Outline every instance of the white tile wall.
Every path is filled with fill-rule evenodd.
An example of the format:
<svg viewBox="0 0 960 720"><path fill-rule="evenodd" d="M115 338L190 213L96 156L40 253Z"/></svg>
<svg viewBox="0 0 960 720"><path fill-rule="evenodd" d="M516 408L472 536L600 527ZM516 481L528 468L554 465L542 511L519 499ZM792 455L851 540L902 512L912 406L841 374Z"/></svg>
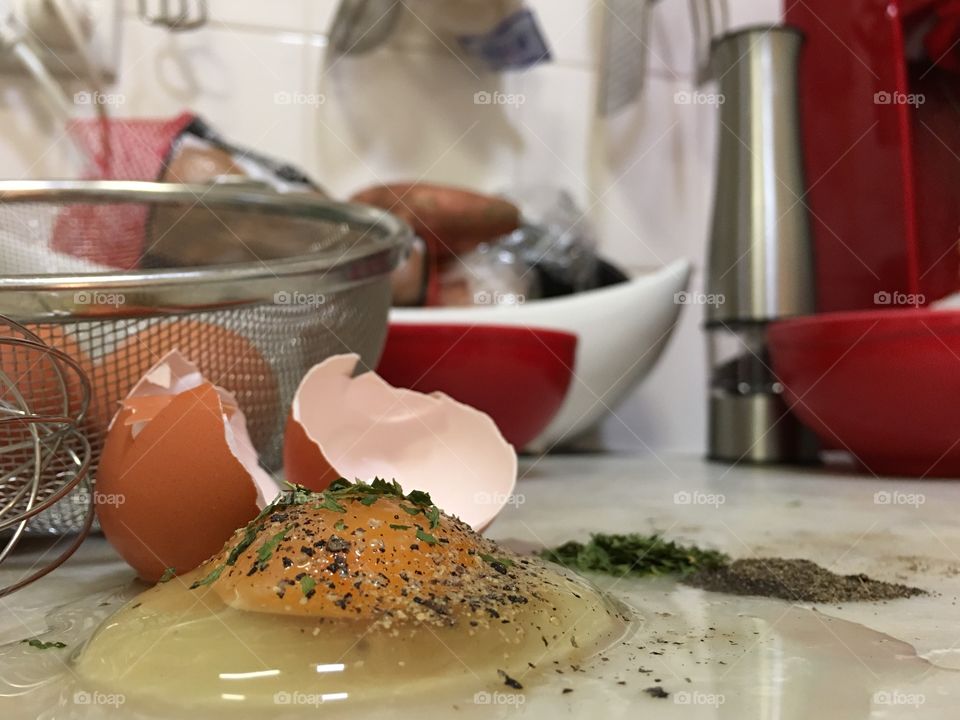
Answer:
<svg viewBox="0 0 960 720"><path fill-rule="evenodd" d="M516 183L555 182L570 189L593 218L605 253L627 266L651 266L685 255L702 265L711 200L715 129L710 106L676 105L673 93L690 88L694 55L686 3L678 0L657 3L651 35L650 76L643 101L606 122L595 117L602 4L599 0L533 0L555 59L526 73L497 77L475 71L447 52L444 32L431 33L417 17L405 17L398 40L368 56L324 66L325 32L336 6L335 0L211 0L211 24L200 32L172 35L138 21L133 0L123 0L122 55L116 92L124 98L118 114L130 116L166 116L191 107L234 140L297 163L334 192L341 195L378 180L421 178L497 191ZM702 449L704 433L704 355L697 308L689 309L655 374L605 424L600 438L607 447L626 450ZM0 174L7 177L47 177L71 174L60 124L47 116L29 82L5 76L0 87ZM778 0L731 0L733 25L774 21L780 12ZM520 106L477 106L472 97L479 89L523 95ZM454 0L411 0L412 6L423 19L437 2L451 4ZM278 91L311 98L314 103L278 104Z"/></svg>

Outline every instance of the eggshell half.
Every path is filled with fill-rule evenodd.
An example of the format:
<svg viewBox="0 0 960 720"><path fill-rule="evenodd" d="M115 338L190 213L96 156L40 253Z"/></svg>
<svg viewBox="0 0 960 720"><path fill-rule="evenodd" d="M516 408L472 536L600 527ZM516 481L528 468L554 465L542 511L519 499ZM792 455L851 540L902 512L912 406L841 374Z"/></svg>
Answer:
<svg viewBox="0 0 960 720"><path fill-rule="evenodd" d="M334 356L312 368L302 381L295 396L285 434L284 465L287 480L321 491L336 477L367 480L377 477L398 481L406 491L417 489L429 492L436 504L447 512L456 515L476 529L485 528L512 496L516 481L517 461L513 447L506 442L490 417L441 393L426 394L393 387L372 371L353 377L359 358L354 354Z"/></svg>
<svg viewBox="0 0 960 720"><path fill-rule="evenodd" d="M246 432L245 419L231 394L207 381L197 368L175 350L159 361L132 390L111 422L97 473L95 500L103 533L121 556L147 581L157 581L170 566L180 574L191 570L217 552L237 528L252 519L280 488L256 462L256 454Z"/></svg>

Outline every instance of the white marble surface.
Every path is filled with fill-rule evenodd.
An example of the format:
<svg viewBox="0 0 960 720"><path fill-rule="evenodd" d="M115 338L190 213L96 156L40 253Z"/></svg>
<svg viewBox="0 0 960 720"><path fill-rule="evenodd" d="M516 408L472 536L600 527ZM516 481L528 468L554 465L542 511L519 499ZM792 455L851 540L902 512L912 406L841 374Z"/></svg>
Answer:
<svg viewBox="0 0 960 720"><path fill-rule="evenodd" d="M640 609L646 617L645 634L682 637L673 654L642 651L640 660L672 697L656 701L637 690L630 706L658 711L657 717L695 717L785 719L810 717L814 707L819 718L953 718L960 693L960 614L956 599L960 591L960 483L945 481L901 481L782 468L726 467L683 456L656 458L571 456L524 460L515 500L491 527L490 535L521 548L585 537L591 531L663 531L668 537L719 548L734 556L769 555L809 558L839 573L866 573L879 579L909 583L928 590L930 596L876 604L852 604L797 610L787 604L709 594L659 581L604 582ZM133 575L100 538L93 538L64 568L0 603L0 645L44 630L44 615L49 607L129 582ZM10 559L0 570L3 584L29 564L43 548L35 547ZM731 628L721 648L716 637L702 646L693 644L709 625ZM527 717L539 717L535 702L520 709ZM634 717L620 708L610 716ZM571 710L577 710L576 695L570 695Z"/></svg>

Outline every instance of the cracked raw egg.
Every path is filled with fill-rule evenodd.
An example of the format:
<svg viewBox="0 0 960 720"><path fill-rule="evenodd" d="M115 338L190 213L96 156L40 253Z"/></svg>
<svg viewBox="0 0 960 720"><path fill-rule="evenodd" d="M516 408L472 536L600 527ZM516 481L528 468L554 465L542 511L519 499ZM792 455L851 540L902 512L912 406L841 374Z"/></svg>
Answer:
<svg viewBox="0 0 960 720"><path fill-rule="evenodd" d="M588 657L622 637L629 623L619 608L586 582L535 558L519 556L476 534L467 524L436 509L426 492L403 493L395 483L354 484L339 479L322 494L295 488L264 509L257 518L235 532L218 553L194 571L145 591L108 620L95 634L76 661L75 669L85 685L125 695L130 712L140 704L162 714L176 709L235 717L237 712L280 714L305 708L280 708L285 704L403 701L467 697L480 690L502 687L506 678L517 689L536 678L535 668Z"/></svg>

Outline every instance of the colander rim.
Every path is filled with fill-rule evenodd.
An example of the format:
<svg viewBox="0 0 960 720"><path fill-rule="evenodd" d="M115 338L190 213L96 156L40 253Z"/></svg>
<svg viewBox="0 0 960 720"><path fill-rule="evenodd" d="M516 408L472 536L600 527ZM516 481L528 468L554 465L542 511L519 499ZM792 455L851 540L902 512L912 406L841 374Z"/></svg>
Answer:
<svg viewBox="0 0 960 720"><path fill-rule="evenodd" d="M406 257L414 234L408 225L395 216L380 209L354 203L338 202L307 193L282 193L247 184L185 184L142 181L0 180L0 207L7 203L59 203L76 202L105 204L130 203L174 204L201 201L206 205L343 224L364 233L362 240L345 251L336 249L276 259L201 266L194 268L157 268L81 273L61 273L0 276L0 312L20 318L56 317L112 314L108 308L80 306L70 300L84 293L135 293L141 301L138 314L151 304L165 312L240 305L267 300L273 288L309 289L313 292L331 292L387 276Z"/></svg>

